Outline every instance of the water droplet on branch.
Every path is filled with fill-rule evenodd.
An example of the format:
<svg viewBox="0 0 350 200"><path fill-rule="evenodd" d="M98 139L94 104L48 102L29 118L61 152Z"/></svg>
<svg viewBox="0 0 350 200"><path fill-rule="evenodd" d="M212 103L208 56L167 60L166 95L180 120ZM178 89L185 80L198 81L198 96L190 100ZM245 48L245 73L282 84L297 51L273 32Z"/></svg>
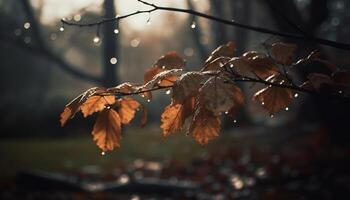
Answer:
<svg viewBox="0 0 350 200"><path fill-rule="evenodd" d="M289 107L286 107L285 110L288 111L289 109Z"/></svg>
<svg viewBox="0 0 350 200"><path fill-rule="evenodd" d="M94 44L98 44L100 42L100 38L97 36L96 35L93 39Z"/></svg>
<svg viewBox="0 0 350 200"><path fill-rule="evenodd" d="M298 98L299 94L297 93L295 93L294 96L294 98Z"/></svg>
<svg viewBox="0 0 350 200"><path fill-rule="evenodd" d="M170 88L169 90L166 90L165 94L169 95L171 92Z"/></svg>
<svg viewBox="0 0 350 200"><path fill-rule="evenodd" d="M112 64L116 64L117 62L117 58L113 57L110 59L110 63Z"/></svg>
<svg viewBox="0 0 350 200"><path fill-rule="evenodd" d="M191 25L191 28L194 29L196 28L196 23L193 21Z"/></svg>

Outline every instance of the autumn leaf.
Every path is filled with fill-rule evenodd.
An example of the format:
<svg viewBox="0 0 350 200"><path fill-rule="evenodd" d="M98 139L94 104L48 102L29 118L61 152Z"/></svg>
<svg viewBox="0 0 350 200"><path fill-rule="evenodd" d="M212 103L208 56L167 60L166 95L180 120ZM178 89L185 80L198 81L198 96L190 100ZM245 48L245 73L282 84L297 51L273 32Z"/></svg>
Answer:
<svg viewBox="0 0 350 200"><path fill-rule="evenodd" d="M129 124L132 119L134 118L136 110L140 107L140 103L132 98L128 97L124 97L118 100L119 106L118 112L121 120L121 123L125 124Z"/></svg>
<svg viewBox="0 0 350 200"><path fill-rule="evenodd" d="M271 45L270 50L273 58L279 63L285 65L291 65L293 61L293 56L294 58L297 48L297 44L287 43L278 42Z"/></svg>
<svg viewBox="0 0 350 200"><path fill-rule="evenodd" d="M178 132L183 126L185 122L186 118L187 118L193 114L194 104L194 99L195 98L191 97L185 100L183 104L177 104L174 102L167 106L161 116L161 127L163 130L163 136L169 136L170 134Z"/></svg>
<svg viewBox="0 0 350 200"><path fill-rule="evenodd" d="M230 110L232 107L236 107L240 106L244 104L244 96L240 88L236 86L232 83L225 82L223 78L216 77L212 77L206 81L199 91L199 103L207 108L210 111L216 114Z"/></svg>
<svg viewBox="0 0 350 200"><path fill-rule="evenodd" d="M102 111L108 105L113 105L115 102L115 96L90 96L80 107L84 117L87 117L92 114L96 112Z"/></svg>
<svg viewBox="0 0 350 200"><path fill-rule="evenodd" d="M205 108L206 107L200 106L196 111L189 129L189 133L199 144L204 145L205 145L211 140L219 135L221 122L219 117L212 112Z"/></svg>
<svg viewBox="0 0 350 200"><path fill-rule="evenodd" d="M169 70L163 71L154 76L152 80L148 81L143 87L144 88L152 88L156 86L164 87L168 87L174 85L175 82L182 71L182 69L171 69L173 70Z"/></svg>
<svg viewBox="0 0 350 200"><path fill-rule="evenodd" d="M129 82L124 82L126 83L123 83L115 87L108 88L106 91L111 93L115 93L126 94L132 93L136 91L138 86Z"/></svg>
<svg viewBox="0 0 350 200"><path fill-rule="evenodd" d="M294 94L293 90L286 88L268 86L255 93L252 99L255 102L260 101L261 105L271 114L274 114L284 109L289 106L292 101ZM268 79L266 81L273 83L277 83L282 84L288 82L280 75L278 76L272 76Z"/></svg>
<svg viewBox="0 0 350 200"><path fill-rule="evenodd" d="M213 51L209 57L205 62L205 63L209 63L216 59L217 58L222 56L225 57L230 57L230 58L234 56L236 51L236 44L233 42L231 41L224 45L222 45L220 46Z"/></svg>
<svg viewBox="0 0 350 200"><path fill-rule="evenodd" d="M115 110L111 109L104 109L106 110L101 111L98 116L93 128L92 135L93 135L93 139L96 143L98 147L104 151L112 150L115 148L119 148L120 146L121 134L121 120L118 113Z"/></svg>
<svg viewBox="0 0 350 200"><path fill-rule="evenodd" d="M153 66L162 69L166 70L175 69L179 69L184 67L185 65L185 60L178 55L175 51L173 51L166 53L166 54L159 58Z"/></svg>
<svg viewBox="0 0 350 200"><path fill-rule="evenodd" d="M140 127L146 126L145 125L147 122L147 118L148 112L146 107L141 105L140 106L142 110L142 113L140 121Z"/></svg>
<svg viewBox="0 0 350 200"><path fill-rule="evenodd" d="M333 79L335 83L348 87L350 87L350 71L339 71L337 72L332 75L332 79Z"/></svg>
<svg viewBox="0 0 350 200"><path fill-rule="evenodd" d="M61 113L60 118L60 122L62 127L66 124L69 119L73 118L76 113L80 111L80 107L87 99L89 97L97 93L100 93L106 90L104 88L94 87L89 89L88 90L81 94L65 106L65 108L63 112Z"/></svg>
<svg viewBox="0 0 350 200"><path fill-rule="evenodd" d="M152 67L148 69L147 70L144 75L144 83L147 83L152 80L155 76L161 72L165 71L164 70L158 67Z"/></svg>
<svg viewBox="0 0 350 200"><path fill-rule="evenodd" d="M201 86L201 85L209 76L204 74L200 72L188 72L184 74L180 76L180 77L176 82L173 87L173 91L172 95L173 99L176 103L182 103L188 96L192 96L197 95L199 91L198 91Z"/></svg>
<svg viewBox="0 0 350 200"><path fill-rule="evenodd" d="M229 57L225 57L221 56L206 64L205 65L201 70L202 71L217 71L221 70L224 65L228 63L229 63L229 62L231 58Z"/></svg>
<svg viewBox="0 0 350 200"><path fill-rule="evenodd" d="M247 76L252 75L257 76L260 78L264 79L272 75L275 75L279 73L277 67L266 55L258 53L254 51L250 52L247 52L240 57L233 57L229 62L232 69L236 71L239 74L243 76Z"/></svg>

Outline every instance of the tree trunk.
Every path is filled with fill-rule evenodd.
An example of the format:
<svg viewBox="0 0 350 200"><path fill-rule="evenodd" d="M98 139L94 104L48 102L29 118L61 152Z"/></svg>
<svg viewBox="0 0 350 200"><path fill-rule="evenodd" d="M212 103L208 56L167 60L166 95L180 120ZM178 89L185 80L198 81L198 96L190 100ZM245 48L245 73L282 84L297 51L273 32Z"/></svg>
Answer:
<svg viewBox="0 0 350 200"><path fill-rule="evenodd" d="M111 64L111 58L117 58L118 52L118 46L117 48L118 41L118 37L116 37L114 31L118 26L118 22L110 22L105 24L104 23L103 30L103 58L103 86L108 87L110 87L116 85L118 81L116 71L119 60L116 64ZM114 0L105 0L103 6L105 14L104 17L107 18L111 18L115 17L116 14L115 9Z"/></svg>

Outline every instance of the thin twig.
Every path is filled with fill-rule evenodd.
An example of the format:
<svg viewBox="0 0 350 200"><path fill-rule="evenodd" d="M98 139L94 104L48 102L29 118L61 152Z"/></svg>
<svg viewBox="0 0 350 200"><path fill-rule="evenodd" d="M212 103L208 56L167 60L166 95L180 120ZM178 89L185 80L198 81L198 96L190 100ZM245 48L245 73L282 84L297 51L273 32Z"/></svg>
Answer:
<svg viewBox="0 0 350 200"><path fill-rule="evenodd" d="M228 25L238 27L249 30L257 32L269 34L288 38L307 42L311 42L328 46L340 49L350 50L350 44L347 44L333 41L315 37L308 35L301 35L282 32L260 27L243 24L236 22L233 20L229 20L223 19L219 17L213 16L193 10L189 9L176 8L170 7L159 6L142 0L137 0L140 2L153 8L147 10L137 11L126 15L118 16L114 18L101 19L101 20L97 22L85 23L78 23L67 21L64 19L60 20L63 24L83 27L85 26L90 27L88 26L93 26L109 22L120 20L131 16L140 14L145 13L150 13L159 10L175 12L186 13L218 22Z"/></svg>

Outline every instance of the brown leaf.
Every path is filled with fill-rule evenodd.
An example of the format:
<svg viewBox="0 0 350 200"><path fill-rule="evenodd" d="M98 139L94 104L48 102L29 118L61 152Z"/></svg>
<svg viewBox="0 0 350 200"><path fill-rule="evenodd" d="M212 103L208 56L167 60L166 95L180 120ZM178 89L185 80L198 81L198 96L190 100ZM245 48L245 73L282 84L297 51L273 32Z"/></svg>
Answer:
<svg viewBox="0 0 350 200"><path fill-rule="evenodd" d="M338 84L343 85L349 87L350 87L350 71L341 71L334 73L332 76L333 80Z"/></svg>
<svg viewBox="0 0 350 200"><path fill-rule="evenodd" d="M201 70L202 71L217 71L222 69L222 65L223 66L229 62L230 61L230 57L223 57L221 56L206 64L205 65Z"/></svg>
<svg viewBox="0 0 350 200"><path fill-rule="evenodd" d="M185 65L185 60L178 55L175 51L172 51L167 53L158 59L156 63L155 62L154 67L158 67L158 68L166 70L175 69L179 69L184 67Z"/></svg>
<svg viewBox="0 0 350 200"><path fill-rule="evenodd" d="M148 112L146 107L141 105L142 113L140 121L140 127L146 126L145 125L147 122L147 118Z"/></svg>
<svg viewBox="0 0 350 200"><path fill-rule="evenodd" d="M184 74L176 81L176 82L173 87L173 91L172 96L173 100L177 103L183 103L184 100L189 96L194 96L198 94L198 91L201 86L201 85L209 76L206 75L200 72L188 72Z"/></svg>
<svg viewBox="0 0 350 200"><path fill-rule="evenodd" d="M126 83L123 83L115 87L108 88L107 91L107 92L116 93L126 94L135 92L136 91L138 86L133 84L129 82L124 82Z"/></svg>
<svg viewBox="0 0 350 200"><path fill-rule="evenodd" d="M141 104L137 101L132 98L128 97L124 97L118 100L119 105L119 109L118 112L122 123L125 124L129 124L132 119L134 118L136 110L140 107Z"/></svg>
<svg viewBox="0 0 350 200"><path fill-rule="evenodd" d="M240 88L236 86L232 83L226 83L223 78L216 77L212 77L206 81L199 91L199 103L207 108L210 111L216 114L230 110L232 107L236 107L240 106L244 104L244 96Z"/></svg>
<svg viewBox="0 0 350 200"><path fill-rule="evenodd" d="M173 102L165 108L165 109L161 116L161 127L163 130L163 136L169 136L170 134L178 132L183 126L185 122L186 119L193 114L194 106L194 99L195 98L191 97L185 100L183 104L175 104L175 102Z"/></svg>
<svg viewBox="0 0 350 200"><path fill-rule="evenodd" d="M115 96L90 96L80 107L84 117L86 117L96 112L102 111L107 105L111 105L115 103Z"/></svg>
<svg viewBox="0 0 350 200"><path fill-rule="evenodd" d="M173 70L169 70L163 71L154 76L152 80L148 81L143 87L144 88L152 88L156 86L166 87L168 86L172 86L175 82L182 71L181 69L171 69Z"/></svg>
<svg viewBox="0 0 350 200"><path fill-rule="evenodd" d="M96 143L98 147L104 151L112 150L115 148L119 148L120 146L121 134L121 120L118 114L115 110L111 109L106 109L101 112L100 112L94 125L92 133L93 137L93 139Z"/></svg>
<svg viewBox="0 0 350 200"><path fill-rule="evenodd" d="M324 87L326 85L332 85L334 83L330 76L318 73L313 73L308 75L308 80L306 84L304 84L303 88L305 88L309 87L311 90L311 88L315 90L320 91L322 87Z"/></svg>
<svg viewBox="0 0 350 200"><path fill-rule="evenodd" d="M284 109L289 106L292 101L294 94L294 93L291 89L285 88L276 87L272 86L268 86L255 93L252 99L254 102L259 101L260 101L262 105L270 114L274 114ZM279 75L281 76L273 76L270 78L266 80L272 83L283 83L287 81L281 77L283 76Z"/></svg>
<svg viewBox="0 0 350 200"><path fill-rule="evenodd" d="M89 89L88 90L81 94L69 103L66 105L64 111L61 113L60 118L60 122L62 127L66 124L69 119L73 118L76 113L80 111L80 107L87 99L89 97L97 93L100 93L105 91L105 88L94 87Z"/></svg>
<svg viewBox="0 0 350 200"><path fill-rule="evenodd" d="M147 70L144 75L144 83L148 83L150 81L158 74L163 71L164 71L164 70L158 67L152 67L148 69Z"/></svg>
<svg viewBox="0 0 350 200"><path fill-rule="evenodd" d="M236 44L233 42L231 41L226 44L220 46L214 50L206 61L206 63L210 63L211 62L217 58L222 56L225 57L230 57L230 58L234 56L236 51Z"/></svg>
<svg viewBox="0 0 350 200"><path fill-rule="evenodd" d="M201 106L196 111L189 129L189 133L199 144L204 145L205 145L211 140L219 135L221 122L219 117L217 116L212 112L206 109L205 107Z"/></svg>
<svg viewBox="0 0 350 200"><path fill-rule="evenodd" d="M277 42L279 43L274 43L270 48L271 54L272 52L272 57L279 63L285 65L291 65L293 61L293 56L294 58L297 48L297 44L287 43Z"/></svg>

